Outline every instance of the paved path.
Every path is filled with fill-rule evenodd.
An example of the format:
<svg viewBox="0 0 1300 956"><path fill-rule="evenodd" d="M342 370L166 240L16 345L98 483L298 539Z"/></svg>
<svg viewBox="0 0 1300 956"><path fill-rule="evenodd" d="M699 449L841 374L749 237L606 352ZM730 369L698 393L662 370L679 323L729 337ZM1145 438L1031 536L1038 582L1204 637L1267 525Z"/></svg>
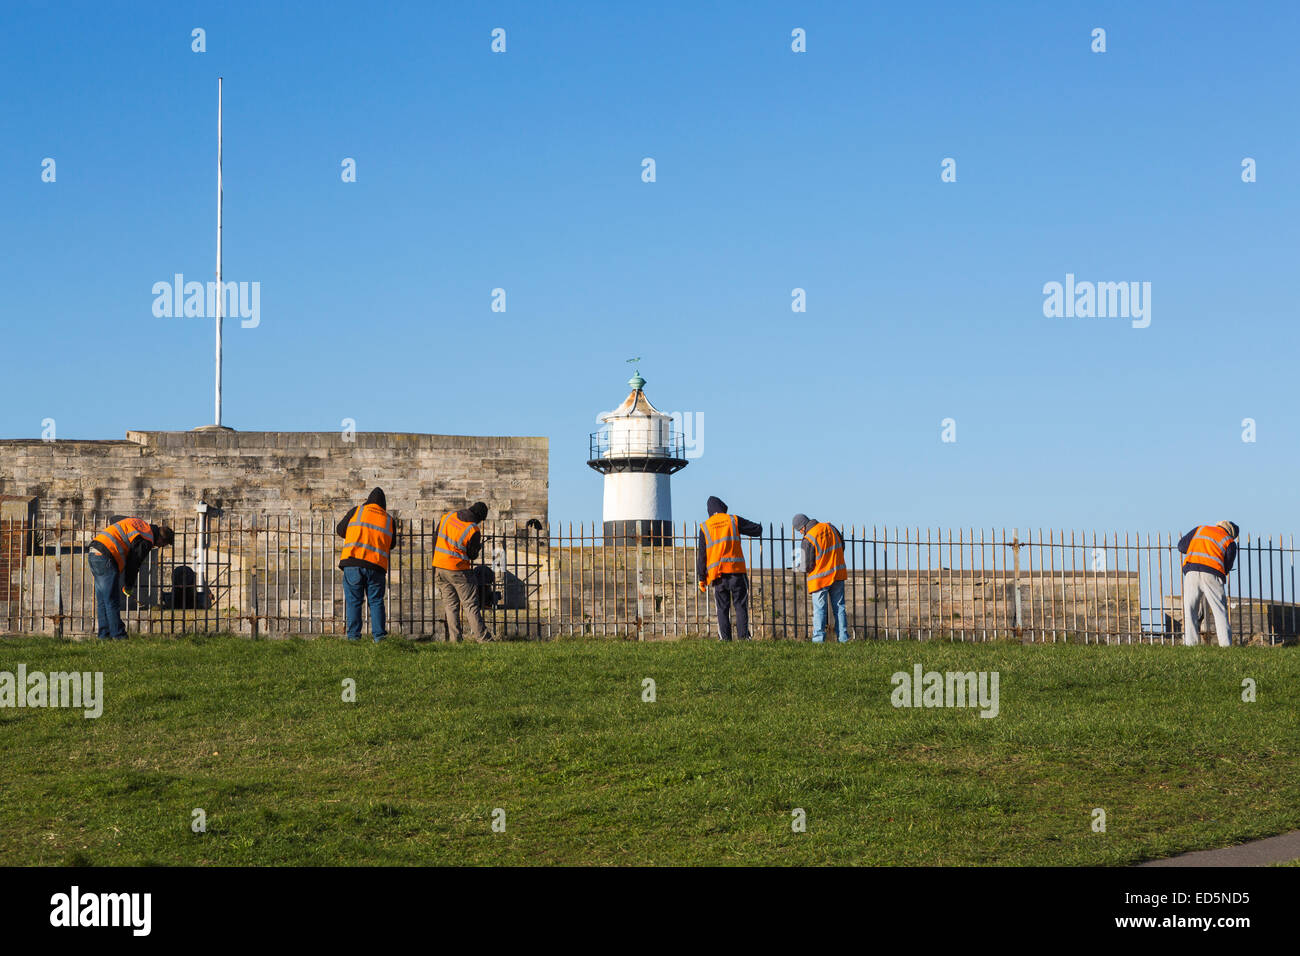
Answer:
<svg viewBox="0 0 1300 956"><path fill-rule="evenodd" d="M1220 849L1191 852L1169 858L1145 862L1138 865L1145 867L1189 867L1212 866L1220 867L1257 866L1300 859L1300 830L1295 832Z"/></svg>

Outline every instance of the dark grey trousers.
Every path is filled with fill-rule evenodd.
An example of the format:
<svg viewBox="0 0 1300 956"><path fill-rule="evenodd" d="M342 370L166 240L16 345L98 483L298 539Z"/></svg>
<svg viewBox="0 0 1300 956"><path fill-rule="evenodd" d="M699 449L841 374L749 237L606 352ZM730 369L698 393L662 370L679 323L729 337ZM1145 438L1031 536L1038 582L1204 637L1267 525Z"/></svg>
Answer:
<svg viewBox="0 0 1300 956"><path fill-rule="evenodd" d="M743 640L750 640L749 619L749 590L747 574L723 574L713 582L720 641L730 641L732 637L732 630L728 611L732 606L735 610L737 638Z"/></svg>

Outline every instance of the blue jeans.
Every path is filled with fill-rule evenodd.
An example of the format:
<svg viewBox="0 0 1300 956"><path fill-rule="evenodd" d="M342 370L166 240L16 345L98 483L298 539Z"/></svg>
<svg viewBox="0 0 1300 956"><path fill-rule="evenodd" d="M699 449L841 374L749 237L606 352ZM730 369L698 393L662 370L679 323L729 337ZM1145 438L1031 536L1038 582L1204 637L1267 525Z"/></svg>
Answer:
<svg viewBox="0 0 1300 956"><path fill-rule="evenodd" d="M88 554L88 562L94 581L97 627L97 635L99 639L126 639L127 633L121 615L120 576L116 563L112 558L93 551Z"/></svg>
<svg viewBox="0 0 1300 956"><path fill-rule="evenodd" d="M351 566L343 569L343 579L345 598L346 633L349 640L359 640L362 626L362 603L365 598L369 607L373 638L377 643L386 634L384 600L386 577L386 572L375 568Z"/></svg>
<svg viewBox="0 0 1300 956"><path fill-rule="evenodd" d="M848 626L845 602L845 581L836 581L829 587L812 593L813 613L813 642L822 643L825 637L827 618L827 605L828 599L834 610L836 621L836 629L839 643L848 642Z"/></svg>

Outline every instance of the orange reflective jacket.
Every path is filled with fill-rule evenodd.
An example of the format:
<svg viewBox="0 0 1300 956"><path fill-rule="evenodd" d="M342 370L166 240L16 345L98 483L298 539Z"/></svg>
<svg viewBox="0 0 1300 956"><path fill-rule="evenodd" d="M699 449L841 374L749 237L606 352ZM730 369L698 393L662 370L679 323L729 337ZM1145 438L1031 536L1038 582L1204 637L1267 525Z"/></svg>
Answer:
<svg viewBox="0 0 1300 956"><path fill-rule="evenodd" d="M101 545L113 558L120 573L124 573L127 555L134 539L143 536L152 546L155 542L149 523L137 518L127 518L111 525L93 538L94 542Z"/></svg>
<svg viewBox="0 0 1300 956"><path fill-rule="evenodd" d="M814 566L808 571L807 588L810 594L831 586L835 582L846 580L847 574L842 537L838 530L828 523L820 522L804 532L804 536L812 545L815 551Z"/></svg>
<svg viewBox="0 0 1300 956"><path fill-rule="evenodd" d="M734 573L743 573L747 570L742 550L738 520L735 516L725 513L718 513L707 519L700 527L705 537L706 551L706 567L707 583L712 584L720 575Z"/></svg>
<svg viewBox="0 0 1300 956"><path fill-rule="evenodd" d="M466 553L467 543L478 528L475 524L458 518L455 512L448 512L441 517L438 527L433 562L433 567L451 570L469 570L473 565Z"/></svg>
<svg viewBox="0 0 1300 956"><path fill-rule="evenodd" d="M1208 568L1226 577L1226 561L1227 551L1233 539L1228 532L1218 526L1200 526L1195 531L1183 560L1183 571L1187 570L1189 565L1196 565Z"/></svg>
<svg viewBox="0 0 1300 956"><path fill-rule="evenodd" d="M369 503L358 506L346 529L345 542L340 559L359 559L375 565L387 571L389 567L389 558L394 537L393 521L384 508L377 504Z"/></svg>

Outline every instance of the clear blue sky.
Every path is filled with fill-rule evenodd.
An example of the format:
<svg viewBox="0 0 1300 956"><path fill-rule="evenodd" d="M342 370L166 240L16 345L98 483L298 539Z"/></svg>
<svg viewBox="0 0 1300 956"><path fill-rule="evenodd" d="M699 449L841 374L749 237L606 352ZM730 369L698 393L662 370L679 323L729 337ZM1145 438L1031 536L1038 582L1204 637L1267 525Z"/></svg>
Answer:
<svg viewBox="0 0 1300 956"><path fill-rule="evenodd" d="M3 312L0 436L33 437L54 417L60 438L121 438L127 428L185 429L211 421L211 321L153 317L151 286L178 273L207 282L214 266L216 76L225 76L225 279L261 282L261 327L226 323L226 423L240 429L329 430L352 417L360 430L549 436L552 521L600 520L601 479L584 465L594 416L626 395L627 357L641 354L648 395L663 409L704 413L704 454L674 479L676 518L700 518L709 493L751 519L787 522L795 510L844 523L1173 530L1230 517L1254 533L1297 530L1297 337L1300 7L1297 3L540 4L6 3L0 13L0 308ZM1082 280L1151 282L1151 320L1044 318L1042 286L1069 273ZM492 28L507 29L507 53L490 52ZM1107 53L1090 52L1092 28L1107 29ZM792 288L807 289L807 313L791 313ZM507 313L489 311L494 287L507 289ZM641 182L642 157L657 160L657 183ZM207 53L191 52L191 28L206 29ZM939 181L944 157L957 160L957 183ZM1241 182L1242 158L1257 160L1258 182ZM808 53L790 51L793 28L806 29ZM357 183L340 181L343 158L356 158ZM57 182L41 182L42 158L57 160ZM1241 442L1244 417L1257 420L1257 442ZM957 443L940 441L946 417L956 419Z"/></svg>

